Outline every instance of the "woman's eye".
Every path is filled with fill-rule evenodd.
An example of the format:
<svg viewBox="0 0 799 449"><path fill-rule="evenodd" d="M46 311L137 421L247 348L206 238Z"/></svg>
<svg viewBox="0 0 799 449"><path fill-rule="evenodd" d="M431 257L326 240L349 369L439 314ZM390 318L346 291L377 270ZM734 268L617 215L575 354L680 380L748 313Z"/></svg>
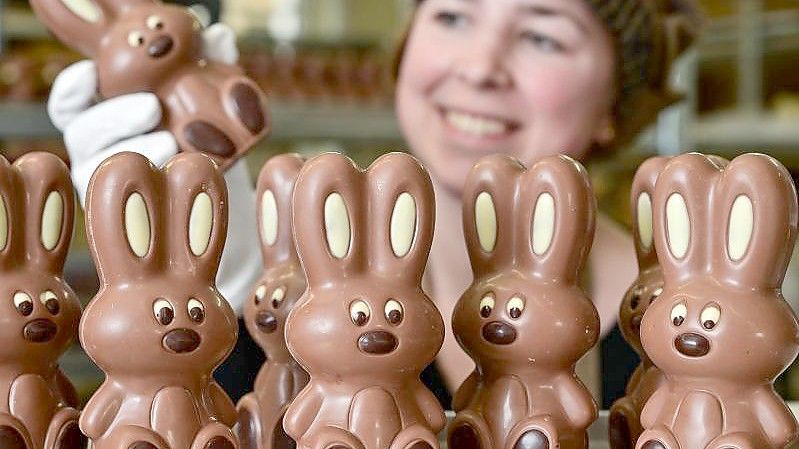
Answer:
<svg viewBox="0 0 799 449"><path fill-rule="evenodd" d="M550 53L558 53L564 51L565 47L558 41L548 36L535 32L530 31L522 34L522 38L535 46L539 50Z"/></svg>
<svg viewBox="0 0 799 449"><path fill-rule="evenodd" d="M466 16L462 14L454 12L443 11L436 14L435 17L435 21L447 27L460 27L466 24Z"/></svg>

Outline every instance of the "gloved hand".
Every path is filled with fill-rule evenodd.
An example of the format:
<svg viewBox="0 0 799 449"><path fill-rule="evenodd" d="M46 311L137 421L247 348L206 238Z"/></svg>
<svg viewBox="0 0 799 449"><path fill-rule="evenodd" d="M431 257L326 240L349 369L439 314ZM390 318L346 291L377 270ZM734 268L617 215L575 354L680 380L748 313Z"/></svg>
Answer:
<svg viewBox="0 0 799 449"><path fill-rule="evenodd" d="M90 177L99 164L112 155L124 151L131 151L143 154L160 167L179 151L174 136L168 131L153 131L162 120L162 110L159 100L154 94L145 92L119 96L97 104L97 71L93 61L85 60L69 66L55 80L47 106L49 116L54 125L63 132L65 145L70 158L72 180L83 206ZM217 286L239 315L251 287L261 273L261 265L255 215L255 192L243 159L233 164L225 174L229 197L229 220L227 240L217 277ZM239 57L233 31L225 24L213 24L204 31L204 53L209 60L235 65Z"/></svg>

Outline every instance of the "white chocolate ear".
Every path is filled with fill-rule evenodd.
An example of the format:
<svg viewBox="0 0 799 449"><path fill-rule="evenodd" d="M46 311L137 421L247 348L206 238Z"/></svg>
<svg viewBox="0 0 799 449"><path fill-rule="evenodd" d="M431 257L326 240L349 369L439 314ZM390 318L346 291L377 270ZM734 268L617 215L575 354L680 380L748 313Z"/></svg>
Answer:
<svg viewBox="0 0 799 449"><path fill-rule="evenodd" d="M752 238L754 222L753 204L750 198L745 195L740 195L735 200L730 211L727 235L727 248L729 257L733 261L739 261L746 253Z"/></svg>
<svg viewBox="0 0 799 449"><path fill-rule="evenodd" d="M545 192L540 194L536 202L532 225L531 239L534 253L539 256L543 255L550 247L554 236L555 228L555 206L554 199L551 194Z"/></svg>
<svg viewBox="0 0 799 449"><path fill-rule="evenodd" d="M48 196L45 202L44 208L42 212L41 229L41 242L45 249L49 251L55 248L59 240L62 231L64 206L63 199L58 192L52 191Z"/></svg>
<svg viewBox="0 0 799 449"><path fill-rule="evenodd" d="M497 219L495 206L491 194L484 191L479 194L475 201L475 222L478 239L481 247L484 252L490 252L494 250L496 243L498 230L497 225Z"/></svg>
<svg viewBox="0 0 799 449"><path fill-rule="evenodd" d="M352 237L349 217L346 204L342 196L338 193L332 193L325 199L324 212L325 229L327 241L330 252L335 258L342 259L346 256L349 251L350 243Z"/></svg>
<svg viewBox="0 0 799 449"><path fill-rule="evenodd" d="M667 200L666 208L667 236L669 249L673 256L678 259L682 259L687 253L691 237L690 224L690 218L685 200L681 194L677 193L673 193Z"/></svg>
<svg viewBox="0 0 799 449"><path fill-rule="evenodd" d="M278 213L276 201L274 194L271 190L266 190L263 194L261 200L261 234L263 242L268 246L274 245L277 239L278 227Z"/></svg>
<svg viewBox="0 0 799 449"><path fill-rule="evenodd" d="M189 245L192 252L195 256L199 256L205 253L210 241L214 218L213 215L213 205L210 196L205 192L201 192L195 197L190 214L189 225Z"/></svg>
<svg viewBox="0 0 799 449"><path fill-rule="evenodd" d="M647 192L644 192L639 195L636 208L637 223L639 238L643 249L648 251L651 247L653 242L653 215L651 197Z"/></svg>
<svg viewBox="0 0 799 449"><path fill-rule="evenodd" d="M92 0L61 0L65 7L75 14L75 15L84 20L91 23L95 23L99 22L101 15L100 9L98 7Z"/></svg>
<svg viewBox="0 0 799 449"><path fill-rule="evenodd" d="M415 200L411 194L407 192L403 192L397 199L395 203L391 218L390 227L390 237L392 249L394 253L397 257L403 257L408 254L412 245L417 225L417 209Z"/></svg>
<svg viewBox="0 0 799 449"><path fill-rule="evenodd" d="M147 208L144 200L140 193L135 192L129 196L125 206L125 231L128 243L132 251L139 257L143 257L148 253L150 246L150 221Z"/></svg>
<svg viewBox="0 0 799 449"><path fill-rule="evenodd" d="M4 197L0 196L0 251L5 250L7 244L8 238L8 225L9 219L5 205Z"/></svg>

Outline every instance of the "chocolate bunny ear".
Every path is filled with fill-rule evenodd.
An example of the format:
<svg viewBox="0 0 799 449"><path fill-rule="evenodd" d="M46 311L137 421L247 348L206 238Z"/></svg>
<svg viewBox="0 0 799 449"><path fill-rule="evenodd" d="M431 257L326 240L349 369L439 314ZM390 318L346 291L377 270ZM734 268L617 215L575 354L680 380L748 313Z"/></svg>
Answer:
<svg viewBox="0 0 799 449"><path fill-rule="evenodd" d="M53 154L44 152L33 152L23 156L14 163L14 167L20 174L24 185L25 203L24 208L27 262L45 272L62 273L72 236L74 221L74 193L68 169L63 161Z"/></svg>
<svg viewBox="0 0 799 449"><path fill-rule="evenodd" d="M297 179L292 201L294 238L302 265L310 286L334 279L338 279L352 272L362 270L365 262L362 256L367 243L368 231L361 206L364 202L363 187L365 178L353 161L344 155L333 153L328 153L317 156L305 163Z"/></svg>
<svg viewBox="0 0 799 449"><path fill-rule="evenodd" d="M779 288L782 283L793 248L797 229L797 196L791 176L782 164L768 156L760 154L745 154L734 159L723 172L714 200L712 233L714 269L721 279L730 283L755 289L762 288Z"/></svg>
<svg viewBox="0 0 799 449"><path fill-rule="evenodd" d="M631 192L631 203L634 240L639 268L644 269L657 264L657 256L654 245L653 236L653 217L652 200L657 179L669 159L664 157L651 157L640 165L634 177Z"/></svg>
<svg viewBox="0 0 799 449"><path fill-rule="evenodd" d="M536 275L546 279L561 280L567 283L576 283L579 272L591 248L595 227L596 203L587 173L582 165L568 156L560 155L544 158L530 167L520 180L518 199L519 208L516 214L516 230L519 236L516 247L519 252L520 266L528 265Z"/></svg>
<svg viewBox="0 0 799 449"><path fill-rule="evenodd" d="M708 225L712 213L709 206L714 184L721 175L725 161L720 158L707 156L697 153L690 153L674 157L666 165L657 180L653 201L654 240L659 262L666 279L680 281L707 271L710 253L709 244L711 230Z"/></svg>
<svg viewBox="0 0 799 449"><path fill-rule="evenodd" d="M190 273L195 273L213 284L215 279L226 238L228 218L227 199L227 187L221 172L213 160L201 153L179 153L170 160L163 169L163 175L167 181L166 198L161 198L161 202L168 202L168 213L165 218L167 222L165 240L169 246L167 255L170 265Z"/></svg>
<svg viewBox="0 0 799 449"><path fill-rule="evenodd" d="M24 208L25 198L23 182L16 168L9 163L4 156L0 155L0 267L4 270L10 270L18 268L24 263L25 251L25 225Z"/></svg>
<svg viewBox="0 0 799 449"><path fill-rule="evenodd" d="M264 264L268 268L286 262L299 263L292 231L292 196L297 178L306 159L297 154L285 154L270 158L261 169L257 183L257 211L258 227Z"/></svg>
<svg viewBox="0 0 799 449"><path fill-rule="evenodd" d="M65 44L89 57L95 57L104 33L108 31L117 14L122 8L129 7L133 3L152 3L152 1L138 0L134 1L126 0L30 0L31 5L38 19Z"/></svg>
<svg viewBox="0 0 799 449"><path fill-rule="evenodd" d="M102 162L91 177L86 198L86 225L88 242L101 279L104 283L133 278L157 270L163 262L159 256L164 252L159 243L164 233L164 216L158 202L166 189L160 172L145 156L130 152L121 152Z"/></svg>
<svg viewBox="0 0 799 449"><path fill-rule="evenodd" d="M369 219L368 236L369 260L371 268L383 275L391 277L413 278L420 285L427 261L432 240L435 215L435 201L432 184L429 175L414 157L403 153L392 153L381 156L367 170L368 186Z"/></svg>
<svg viewBox="0 0 799 449"><path fill-rule="evenodd" d="M463 219L464 233L473 271L478 276L494 272L514 263L514 250L517 246L513 216L516 209L518 190L518 179L525 171L525 167L518 161L511 157L497 154L484 157L471 169L466 181L463 194Z"/></svg>

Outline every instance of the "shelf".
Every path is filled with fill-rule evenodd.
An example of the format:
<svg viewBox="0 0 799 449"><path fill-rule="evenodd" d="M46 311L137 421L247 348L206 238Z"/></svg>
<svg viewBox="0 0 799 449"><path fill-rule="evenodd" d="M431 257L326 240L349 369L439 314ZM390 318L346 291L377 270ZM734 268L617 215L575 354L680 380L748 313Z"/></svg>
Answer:
<svg viewBox="0 0 799 449"><path fill-rule="evenodd" d="M401 140L401 135L395 120L393 110L390 106L373 105L368 106L329 104L287 104L272 102L270 106L273 134L268 139L273 140L340 140L344 141L363 140L371 140L394 141ZM60 134L50 122L44 105L39 103L0 103L0 137L5 139L52 138L60 138Z"/></svg>

